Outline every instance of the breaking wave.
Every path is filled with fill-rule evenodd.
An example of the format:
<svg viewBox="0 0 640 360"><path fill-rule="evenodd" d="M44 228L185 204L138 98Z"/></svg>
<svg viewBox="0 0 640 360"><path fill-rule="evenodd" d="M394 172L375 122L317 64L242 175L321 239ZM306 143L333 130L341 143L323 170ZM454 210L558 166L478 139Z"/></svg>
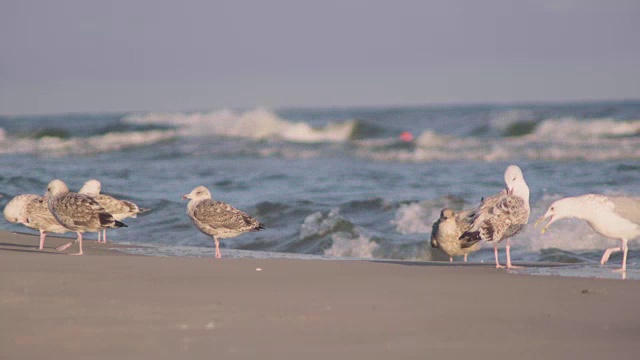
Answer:
<svg viewBox="0 0 640 360"><path fill-rule="evenodd" d="M306 217L300 229L300 240L305 243L313 243L323 247L323 255L338 257L373 258L374 251L380 246L369 237L362 233L361 229L345 218L340 215L338 207L326 213L320 212L315 212Z"/></svg>
<svg viewBox="0 0 640 360"><path fill-rule="evenodd" d="M353 120L337 123L330 123L320 128L316 128L305 122L293 122L282 119L272 112L262 109L257 109L243 112L237 112L230 110L222 110L210 112L182 113L151 113L139 115L130 115L124 118L124 122L136 124L159 124L176 126L181 135L188 136L213 135L219 136L249 138L257 140L274 139L301 143L344 142L350 140L357 129L357 122Z"/></svg>

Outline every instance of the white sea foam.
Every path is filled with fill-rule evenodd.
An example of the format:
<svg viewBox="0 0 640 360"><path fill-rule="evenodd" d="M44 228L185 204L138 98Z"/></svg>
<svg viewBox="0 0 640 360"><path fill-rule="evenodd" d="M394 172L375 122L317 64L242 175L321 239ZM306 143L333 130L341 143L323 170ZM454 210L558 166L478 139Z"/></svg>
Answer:
<svg viewBox="0 0 640 360"><path fill-rule="evenodd" d="M580 143L588 139L592 139L640 135L640 120L622 121L617 121L609 118L586 120L581 120L571 117L567 117L556 119L549 119L542 121L531 135L532 138L538 139L546 141L552 140L558 142Z"/></svg>
<svg viewBox="0 0 640 360"><path fill-rule="evenodd" d="M431 226L435 220L439 217L439 213L441 209L437 209L433 207L425 206L425 202L415 202L408 204L404 204L396 211L395 218L392 222L396 227L396 231L402 234L431 234Z"/></svg>
<svg viewBox="0 0 640 360"><path fill-rule="evenodd" d="M338 142L344 142L349 140L355 128L355 121L348 121L337 123L330 123L321 128L315 128L304 122L292 122L279 117L274 113L261 108L243 112L237 112L226 109L217 111L202 113L152 113L127 116L123 121L134 124L158 124L176 126L182 135L187 136L212 135L219 136L249 138L258 140L267 139L278 139L292 142L305 143Z"/></svg>
<svg viewBox="0 0 640 360"><path fill-rule="evenodd" d="M332 246L324 251L324 256L340 257L373 258L373 253L379 246L376 242L372 241L370 237L364 235L360 229L347 220L342 217L338 208L335 208L327 213L317 212L311 214L305 218L304 222L301 227L300 234L300 239L306 239L318 237L330 237Z"/></svg>
<svg viewBox="0 0 640 360"><path fill-rule="evenodd" d="M332 241L332 246L324 251L324 256L341 257L366 258L373 258L373 253L379 246L378 244L367 237L361 234L355 238L341 233L337 233L331 235Z"/></svg>

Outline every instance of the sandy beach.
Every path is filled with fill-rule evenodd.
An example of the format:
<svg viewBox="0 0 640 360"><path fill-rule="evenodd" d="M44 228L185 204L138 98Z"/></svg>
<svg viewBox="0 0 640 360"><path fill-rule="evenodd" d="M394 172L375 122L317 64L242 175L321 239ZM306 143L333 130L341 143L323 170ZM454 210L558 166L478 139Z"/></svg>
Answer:
<svg viewBox="0 0 640 360"><path fill-rule="evenodd" d="M129 256L112 249L119 246L85 241L85 256L75 257L56 253L54 248L68 239L48 238L44 252L37 251L38 236L0 232L0 347L3 359L49 358L58 359L109 359L246 358L323 359L464 358L569 359L636 358L640 347L640 315L637 311L640 288L638 281L515 275L486 266L433 266L429 264L277 259L231 259Z"/></svg>

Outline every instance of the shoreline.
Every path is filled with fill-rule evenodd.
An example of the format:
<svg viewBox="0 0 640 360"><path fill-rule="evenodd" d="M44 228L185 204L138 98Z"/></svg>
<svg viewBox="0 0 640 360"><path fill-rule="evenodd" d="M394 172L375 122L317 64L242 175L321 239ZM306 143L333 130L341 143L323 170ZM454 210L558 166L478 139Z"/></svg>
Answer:
<svg viewBox="0 0 640 360"><path fill-rule="evenodd" d="M634 358L639 349L640 315L634 311L640 290L635 281L511 274L488 266L435 266L419 263L341 260L251 259L131 256L101 247L87 240L85 256L50 256L51 250L69 240L65 238L46 239L46 252L36 255L30 250L31 242L37 244L38 236L0 232L0 332L0 347L7 358L42 358L51 356L78 359L90 358L159 359L216 357L224 359L268 357L324 359L329 356L353 359L425 358L434 356L488 358L500 357L566 359ZM7 249L7 244L18 241L21 246L16 249Z"/></svg>

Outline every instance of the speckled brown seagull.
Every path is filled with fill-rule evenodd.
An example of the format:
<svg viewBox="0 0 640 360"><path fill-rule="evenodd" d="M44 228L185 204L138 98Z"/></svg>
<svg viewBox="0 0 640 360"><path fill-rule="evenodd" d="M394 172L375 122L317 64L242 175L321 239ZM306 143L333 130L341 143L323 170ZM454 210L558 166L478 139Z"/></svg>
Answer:
<svg viewBox="0 0 640 360"><path fill-rule="evenodd" d="M511 263L509 238L520 232L528 222L530 214L529 197L530 193L521 170L517 165L509 165L505 171L504 178L506 189L494 196L488 197L482 200L478 208L473 211L473 221L470 229L461 235L462 247L469 247L482 240L493 243L496 268L503 268L499 263L497 246L500 241L506 239L507 268L518 268Z"/></svg>
<svg viewBox="0 0 640 360"><path fill-rule="evenodd" d="M93 198L103 207L105 211L113 216L115 220L121 221L126 218L136 218L138 214L151 210L149 209L141 208L137 205L129 201L117 199L109 195L101 194L101 183L95 179L91 179L85 183L78 193L80 194L87 195ZM106 243L106 227L103 230L102 242ZM100 242L100 232L98 232L98 242Z"/></svg>
<svg viewBox="0 0 640 360"><path fill-rule="evenodd" d="M452 262L454 256L464 256L464 262L467 262L468 254L479 250L480 244L475 244L469 247L463 248L460 237L471 225L472 219L470 215L473 211L467 210L456 212L452 209L446 208L441 211L440 218L432 225L431 242L432 248L437 248L449 256L449 261Z"/></svg>
<svg viewBox="0 0 640 360"><path fill-rule="evenodd" d="M60 225L48 208L48 203L47 199L35 194L23 194L15 197L6 205L3 213L6 220L15 223L20 223L32 229L40 231L40 240L39 249L43 251L46 234L51 232L61 234L70 231Z"/></svg>
<svg viewBox="0 0 640 360"><path fill-rule="evenodd" d="M96 232L105 228L113 228L126 226L126 225L114 219L112 215L106 212L103 207L99 205L97 201L86 195L70 192L65 183L57 179L50 182L47 189L48 205L49 209L57 221L68 230L76 232L78 236L77 240L79 243L79 252L71 255L83 255L82 240L82 232ZM70 243L57 249L62 251L73 243Z"/></svg>
<svg viewBox="0 0 640 360"><path fill-rule="evenodd" d="M216 258L221 258L221 254L219 248L219 238L230 238L235 237L243 233L250 232L260 231L265 229L264 225L250 216L226 203L212 200L210 191L205 186L198 186L192 190L189 194L183 195L182 200L190 199L187 208L187 213L197 228L205 234L213 237L216 249Z"/></svg>

